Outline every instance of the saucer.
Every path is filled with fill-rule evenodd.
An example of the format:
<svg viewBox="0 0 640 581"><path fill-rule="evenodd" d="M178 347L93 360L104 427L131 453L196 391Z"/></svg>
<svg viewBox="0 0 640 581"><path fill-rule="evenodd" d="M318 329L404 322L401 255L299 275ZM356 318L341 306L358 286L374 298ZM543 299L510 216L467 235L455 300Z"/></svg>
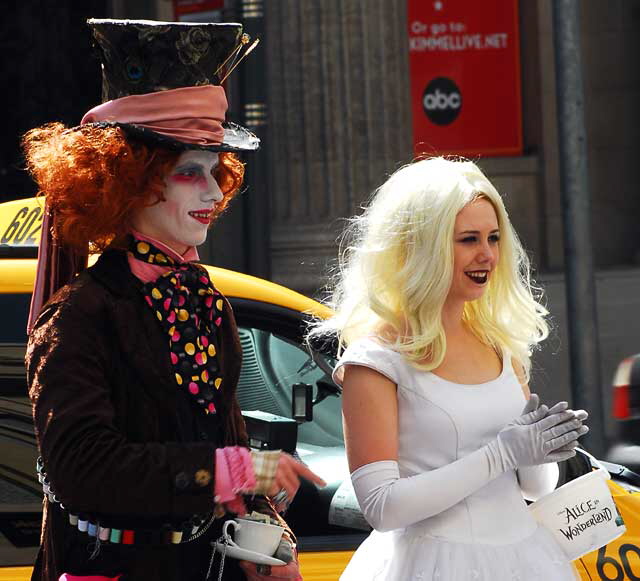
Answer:
<svg viewBox="0 0 640 581"><path fill-rule="evenodd" d="M227 545L226 556L236 559L248 561L259 564L278 566L286 565L287 564L283 561L267 555L245 549L237 546ZM215 542L216 550L222 554L224 550L224 543L220 542Z"/></svg>

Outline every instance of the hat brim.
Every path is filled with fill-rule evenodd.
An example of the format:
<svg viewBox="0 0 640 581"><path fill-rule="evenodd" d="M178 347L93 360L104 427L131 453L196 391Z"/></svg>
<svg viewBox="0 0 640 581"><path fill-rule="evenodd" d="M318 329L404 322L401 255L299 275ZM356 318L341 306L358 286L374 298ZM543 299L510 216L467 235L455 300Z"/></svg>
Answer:
<svg viewBox="0 0 640 581"><path fill-rule="evenodd" d="M222 143L214 145L201 145L183 142L174 138L156 132L136 124L105 121L88 123L80 127L92 126L97 127L119 127L129 136L139 140L148 145L177 151L192 150L202 150L216 152L233 152L256 151L260 146L260 139L254 134L240 125L230 122L223 122L224 135Z"/></svg>

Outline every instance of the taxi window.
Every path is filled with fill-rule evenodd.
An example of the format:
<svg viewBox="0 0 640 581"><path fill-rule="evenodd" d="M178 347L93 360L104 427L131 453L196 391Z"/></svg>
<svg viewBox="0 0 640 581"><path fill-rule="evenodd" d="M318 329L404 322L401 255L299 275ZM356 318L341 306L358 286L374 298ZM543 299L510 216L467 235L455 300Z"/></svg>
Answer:
<svg viewBox="0 0 640 581"><path fill-rule="evenodd" d="M0 465L0 567L7 566L27 565L33 562L39 544L42 500L42 488L37 479L35 469L37 454L31 416L31 408L26 396L18 397L9 397L1 396L0 401L0 449L2 449L2 461Z"/></svg>
<svg viewBox="0 0 640 581"><path fill-rule="evenodd" d="M266 330L244 326L239 328L240 339L243 351L243 362L237 392L241 410L258 410L286 417L291 417L292 396L291 389L295 383L305 383L312 386L315 400L321 382L334 384L327 374L311 357L305 348L293 341ZM326 447L343 445L343 440L340 398L330 395L313 407L313 421L300 424L298 431L298 442ZM327 370L333 367L332 362L327 362Z"/></svg>
<svg viewBox="0 0 640 581"><path fill-rule="evenodd" d="M42 489L37 480L35 469L37 450L34 436L30 403L28 399L24 365L26 334L26 324L31 294L0 294L0 310L3 314L0 329L0 447L2 454L0 465L0 567L26 565L33 563L39 542L42 498Z"/></svg>
<svg viewBox="0 0 640 581"><path fill-rule="evenodd" d="M31 294L21 293L22 294L10 293L5 294L0 292L0 313L2 313L2 324L0 324L0 343L21 343L25 344L27 340L26 330L27 320L30 304Z"/></svg>

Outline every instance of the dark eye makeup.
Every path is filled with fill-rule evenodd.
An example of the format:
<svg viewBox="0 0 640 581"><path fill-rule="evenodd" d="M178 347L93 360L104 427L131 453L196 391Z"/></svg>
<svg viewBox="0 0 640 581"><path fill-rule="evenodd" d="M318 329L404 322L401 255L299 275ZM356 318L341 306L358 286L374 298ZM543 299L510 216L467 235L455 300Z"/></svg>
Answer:
<svg viewBox="0 0 640 581"><path fill-rule="evenodd" d="M463 243L474 243L478 241L478 235L467 235L457 241ZM500 238L500 233L494 233L489 235L488 239L490 243L495 243L499 242Z"/></svg>
<svg viewBox="0 0 640 581"><path fill-rule="evenodd" d="M179 167L175 169L174 175L179 175L189 177L193 177L203 175L205 168L200 164L190 163ZM218 163L212 166L211 171L212 176L218 169Z"/></svg>

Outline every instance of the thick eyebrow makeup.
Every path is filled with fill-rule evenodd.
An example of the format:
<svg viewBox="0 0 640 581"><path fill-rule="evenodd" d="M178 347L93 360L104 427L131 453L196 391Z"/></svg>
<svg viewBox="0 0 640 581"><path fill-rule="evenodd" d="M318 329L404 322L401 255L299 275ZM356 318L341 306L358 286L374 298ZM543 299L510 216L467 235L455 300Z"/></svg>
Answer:
<svg viewBox="0 0 640 581"><path fill-rule="evenodd" d="M176 167L176 171L195 170L202 170L204 169L203 165L195 162L188 162Z"/></svg>
<svg viewBox="0 0 640 581"><path fill-rule="evenodd" d="M466 230L458 233L458 235L469 234L480 234L480 231L476 230ZM499 229L495 229L491 231L490 234L494 234L499 233Z"/></svg>
<svg viewBox="0 0 640 581"><path fill-rule="evenodd" d="M205 166L198 162L187 162L175 168L175 173L187 170L194 170L205 171ZM211 165L211 171L215 171L218 166L218 162Z"/></svg>

